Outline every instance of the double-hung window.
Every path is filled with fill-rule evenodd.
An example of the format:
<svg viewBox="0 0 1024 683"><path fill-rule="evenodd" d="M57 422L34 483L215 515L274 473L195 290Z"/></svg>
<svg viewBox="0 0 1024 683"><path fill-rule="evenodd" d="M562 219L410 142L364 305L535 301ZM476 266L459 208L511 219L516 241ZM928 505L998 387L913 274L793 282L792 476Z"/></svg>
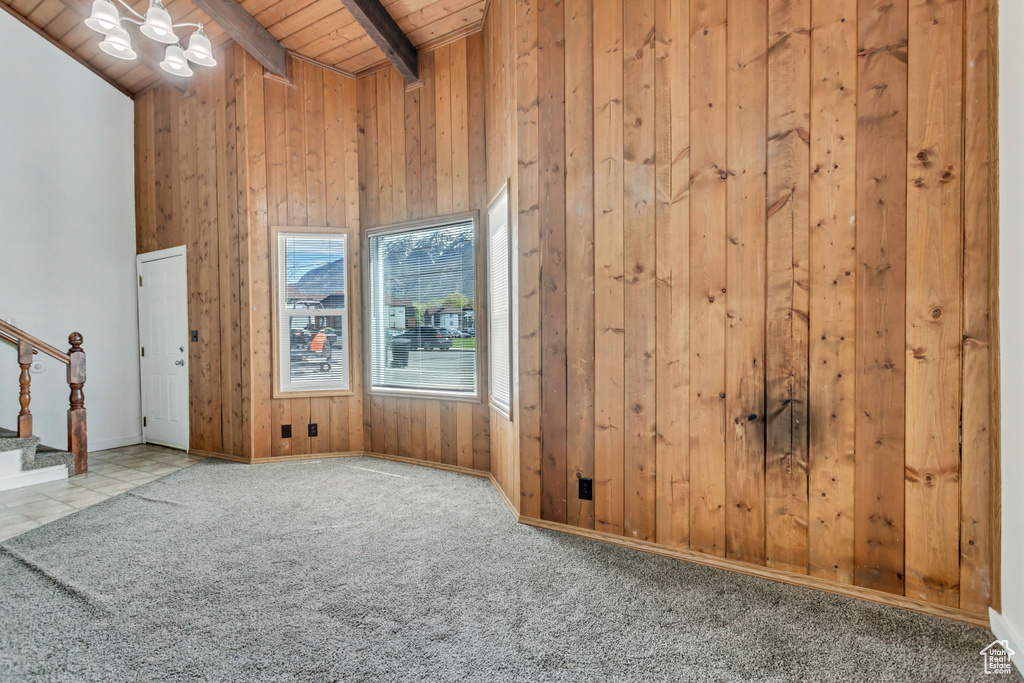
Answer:
<svg viewBox="0 0 1024 683"><path fill-rule="evenodd" d="M349 297L349 232L320 228L274 227L272 231L273 266L275 299L273 308L274 342L274 396L303 396L348 395L350 390Z"/></svg>
<svg viewBox="0 0 1024 683"><path fill-rule="evenodd" d="M368 279L366 324L370 391L378 394L473 399L478 398L478 369L476 335L476 286L475 274L476 226L475 214L437 218L430 222L367 230L366 255Z"/></svg>

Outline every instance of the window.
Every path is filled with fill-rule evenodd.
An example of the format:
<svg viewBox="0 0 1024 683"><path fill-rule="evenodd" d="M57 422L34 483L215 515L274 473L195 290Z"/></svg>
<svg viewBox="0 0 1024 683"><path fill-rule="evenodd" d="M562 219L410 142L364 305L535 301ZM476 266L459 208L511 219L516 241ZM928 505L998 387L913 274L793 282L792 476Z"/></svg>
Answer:
<svg viewBox="0 0 1024 683"><path fill-rule="evenodd" d="M350 393L350 366L348 278L348 234L320 228L274 228L272 237L275 290L274 313L274 396L298 396L345 395Z"/></svg>
<svg viewBox="0 0 1024 683"><path fill-rule="evenodd" d="M490 368L490 401L492 406L509 419L511 415L511 272L508 193L507 185L489 206L487 223L488 245L488 292Z"/></svg>
<svg viewBox="0 0 1024 683"><path fill-rule="evenodd" d="M474 399L478 395L475 300L475 217L457 216L435 220L430 225L402 226L368 231L367 242L368 285L366 289L368 328L367 338L370 390L376 393Z"/></svg>

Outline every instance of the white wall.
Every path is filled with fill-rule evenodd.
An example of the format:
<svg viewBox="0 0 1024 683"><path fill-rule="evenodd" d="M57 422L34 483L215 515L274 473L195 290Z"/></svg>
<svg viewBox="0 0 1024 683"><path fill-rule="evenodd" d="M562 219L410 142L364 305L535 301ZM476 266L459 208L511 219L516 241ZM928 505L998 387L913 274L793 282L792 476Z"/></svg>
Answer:
<svg viewBox="0 0 1024 683"><path fill-rule="evenodd" d="M65 351L69 332L81 332L88 362L85 390L90 451L141 441L141 427L135 279L133 104L130 99L6 13L0 12L0 129L0 318L12 319L16 325ZM35 432L49 445L65 446L68 391L64 365L40 353L48 368L32 381ZM9 344L0 341L0 425L14 429L19 408L17 354Z"/></svg>
<svg viewBox="0 0 1024 683"><path fill-rule="evenodd" d="M1019 668L1024 658L1024 515L1024 423L1019 416L1024 407L1024 311L1021 294L1024 290L1024 270L1019 266L1024 260L1024 128L1019 124L1024 118L1024 94L1019 87L1024 71L1024 10L1021 3L1001 2L999 10L999 74L1000 238L1000 339L1002 430L1002 524L1002 602L1001 615L993 616L993 630L1001 637L1010 637L1017 653L1016 662Z"/></svg>

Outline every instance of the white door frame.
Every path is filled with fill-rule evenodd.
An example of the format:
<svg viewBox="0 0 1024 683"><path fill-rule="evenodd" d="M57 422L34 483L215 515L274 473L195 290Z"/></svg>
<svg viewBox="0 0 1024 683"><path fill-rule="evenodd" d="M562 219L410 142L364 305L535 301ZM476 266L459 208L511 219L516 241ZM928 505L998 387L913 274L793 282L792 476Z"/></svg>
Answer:
<svg viewBox="0 0 1024 683"><path fill-rule="evenodd" d="M186 274L186 285L182 293L184 300L184 308L187 318L188 304L187 277L188 267L186 245L182 245L140 254L136 257L137 277L141 277L141 264L173 257L180 256L184 259ZM185 452L188 453L190 448L190 390L189 373L190 353L186 352L184 356L185 365L186 395L186 409L184 413L184 422L186 430L186 436ZM147 393L143 387L143 374L141 370L141 357L140 359L140 382L142 411L144 418L147 413ZM140 342L142 338L141 324L142 318L141 286L137 291L137 304ZM186 340L186 350L188 347L189 331L187 322L182 338ZM142 442L147 444L145 418L142 429Z"/></svg>

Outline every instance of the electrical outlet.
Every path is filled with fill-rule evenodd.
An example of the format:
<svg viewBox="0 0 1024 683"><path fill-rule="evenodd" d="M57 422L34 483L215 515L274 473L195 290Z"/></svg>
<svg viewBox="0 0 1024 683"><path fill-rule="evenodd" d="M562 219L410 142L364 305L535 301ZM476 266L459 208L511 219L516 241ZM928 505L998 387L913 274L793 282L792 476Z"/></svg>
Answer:
<svg viewBox="0 0 1024 683"><path fill-rule="evenodd" d="M579 485L578 499L582 500L593 500L593 483L591 478L584 478L581 477L578 479Z"/></svg>
<svg viewBox="0 0 1024 683"><path fill-rule="evenodd" d="M308 437L318 437L318 427L317 423L309 423L308 426Z"/></svg>
<svg viewBox="0 0 1024 683"><path fill-rule="evenodd" d="M281 425L281 434L282 438L291 438L292 435L291 430L291 424Z"/></svg>

